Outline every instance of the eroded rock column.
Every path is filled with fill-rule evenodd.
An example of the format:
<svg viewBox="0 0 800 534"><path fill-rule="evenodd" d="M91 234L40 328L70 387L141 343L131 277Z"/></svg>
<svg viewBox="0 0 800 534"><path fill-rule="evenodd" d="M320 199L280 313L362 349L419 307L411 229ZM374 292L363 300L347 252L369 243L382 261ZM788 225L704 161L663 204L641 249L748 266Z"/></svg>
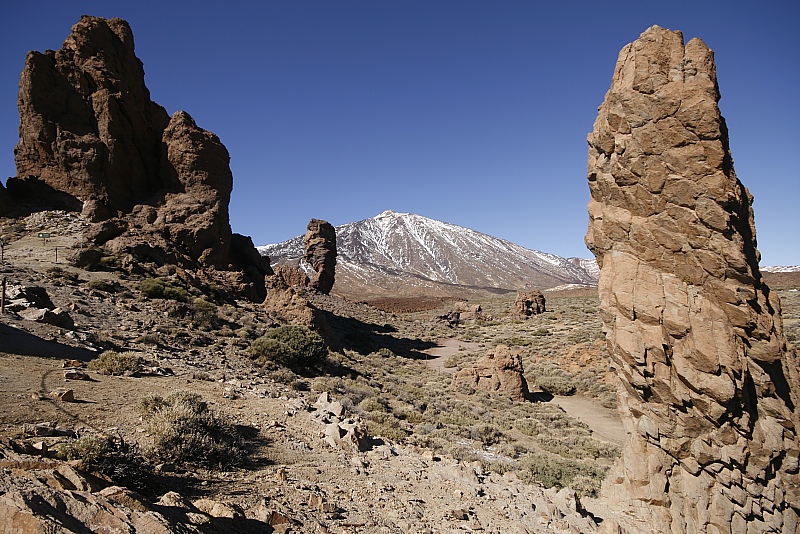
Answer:
<svg viewBox="0 0 800 534"><path fill-rule="evenodd" d="M653 26L620 52L613 79L589 138L588 178L591 194L587 243L601 266L599 285L601 307L613 366L619 381L619 403L628 436L621 458L605 483L604 495L648 524L654 532L796 532L800 505L797 423L798 384L796 355L783 336L778 298L765 285L759 272L751 194L735 176L726 127L717 105L719 97L713 53L699 38L684 45L682 34Z"/></svg>
<svg viewBox="0 0 800 534"><path fill-rule="evenodd" d="M324 294L330 293L335 281L335 270L337 253L335 228L327 221L315 219L310 219L304 239L305 248L304 261L310 265L316 274L309 284L309 287Z"/></svg>

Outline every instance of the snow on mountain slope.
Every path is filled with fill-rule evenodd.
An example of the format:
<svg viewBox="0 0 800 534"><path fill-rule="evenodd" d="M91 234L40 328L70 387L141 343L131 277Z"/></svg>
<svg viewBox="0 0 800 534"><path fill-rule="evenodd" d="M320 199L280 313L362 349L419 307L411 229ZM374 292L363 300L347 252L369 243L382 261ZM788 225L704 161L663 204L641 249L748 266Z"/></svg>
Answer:
<svg viewBox="0 0 800 534"><path fill-rule="evenodd" d="M336 227L338 252L336 282L337 286L357 284L396 289L404 284L414 286L449 285L505 289L544 288L565 284L596 284L598 272L595 260L569 259L522 247L513 243L465 228L413 214L386 211L372 218ZM273 264L297 263L303 255L302 235L282 243L257 247L261 253L269 256Z"/></svg>
<svg viewBox="0 0 800 534"><path fill-rule="evenodd" d="M764 266L759 269L763 272L778 273L785 273L800 272L800 266Z"/></svg>

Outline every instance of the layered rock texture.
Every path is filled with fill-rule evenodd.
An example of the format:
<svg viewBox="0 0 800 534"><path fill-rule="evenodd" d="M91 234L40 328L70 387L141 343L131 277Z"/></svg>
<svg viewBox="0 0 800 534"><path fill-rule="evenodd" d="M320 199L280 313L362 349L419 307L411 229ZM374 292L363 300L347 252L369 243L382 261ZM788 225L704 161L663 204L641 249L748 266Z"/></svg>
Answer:
<svg viewBox="0 0 800 534"><path fill-rule="evenodd" d="M264 299L264 274L272 273L267 262L258 255L249 238L232 234L227 210L234 181L229 166L229 154L216 135L198 127L189 114L180 110L170 117L164 109L150 100L141 61L135 56L132 30L124 20L83 16L59 51L29 52L21 77L18 103L20 114L20 141L15 150L17 177L8 181L6 195L20 200L82 212L85 217L97 224L86 235L90 245L102 246L107 251L121 256L128 267L140 262L169 263L184 267L246 272L221 276L256 299Z"/></svg>
<svg viewBox="0 0 800 534"><path fill-rule="evenodd" d="M589 138L590 221L586 241L601 266L599 292L611 358L620 385L619 400L628 437L621 460L606 481L605 494L620 506L631 507L651 532L796 532L800 494L798 486L798 383L796 355L783 336L779 302L764 283L759 269L751 195L735 175L725 123L718 109L719 94L712 51L698 38L684 44L682 34L654 26L621 51L610 87Z"/></svg>
<svg viewBox="0 0 800 534"><path fill-rule="evenodd" d="M336 243L336 232L333 226L327 221L315 219L310 220L303 240L305 247L304 261L309 265L316 274L310 282L309 287L323 294L329 294L335 282L335 272L337 252Z"/></svg>
<svg viewBox="0 0 800 534"><path fill-rule="evenodd" d="M524 400L529 392L526 381L520 353L504 345L499 345L488 352L470 368L463 369L454 376L454 384L460 384L465 385L489 392L496 392L518 400Z"/></svg>

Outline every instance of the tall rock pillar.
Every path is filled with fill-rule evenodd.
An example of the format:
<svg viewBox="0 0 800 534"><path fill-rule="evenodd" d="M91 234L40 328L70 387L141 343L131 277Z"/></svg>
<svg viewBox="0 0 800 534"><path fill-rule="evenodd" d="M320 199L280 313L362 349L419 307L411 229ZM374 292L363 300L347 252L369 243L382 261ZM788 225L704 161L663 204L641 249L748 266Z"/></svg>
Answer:
<svg viewBox="0 0 800 534"><path fill-rule="evenodd" d="M798 482L798 372L796 355L783 336L779 300L762 281L756 244L751 195L735 175L725 123L718 110L719 94L712 51L698 38L684 45L682 34L653 26L621 51L610 87L589 137L588 178L591 194L586 242L601 266L599 285L600 301L612 362L619 384L619 403L628 436L621 458L604 484L604 495L645 522L651 532L796 532L800 505Z"/></svg>
<svg viewBox="0 0 800 534"><path fill-rule="evenodd" d="M323 294L329 294L335 282L335 270L337 253L335 228L329 222L312 218L308 225L306 234L304 236L305 251L304 258L305 262L309 264L316 273L315 277L310 282L309 287Z"/></svg>

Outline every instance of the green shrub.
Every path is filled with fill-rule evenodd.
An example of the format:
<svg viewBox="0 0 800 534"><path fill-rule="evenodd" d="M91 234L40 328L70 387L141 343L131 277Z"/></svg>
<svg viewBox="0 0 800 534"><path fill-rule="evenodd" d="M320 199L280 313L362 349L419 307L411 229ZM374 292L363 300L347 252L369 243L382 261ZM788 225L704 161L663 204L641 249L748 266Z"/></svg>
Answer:
<svg viewBox="0 0 800 534"><path fill-rule="evenodd" d="M254 341L250 347L250 355L262 364L272 362L291 367L311 365L324 359L327 354L327 349L321 336L308 328L300 325L287 325L272 330Z"/></svg>
<svg viewBox="0 0 800 534"><path fill-rule="evenodd" d="M121 353L114 351L105 351L88 364L88 368L105 375L119 376L127 372L135 373L141 369L142 361L141 357L135 354L129 353Z"/></svg>
<svg viewBox="0 0 800 534"><path fill-rule="evenodd" d="M529 372L533 378L532 382L546 392L556 395L568 396L576 394L577 384L571 374L563 370L557 363L545 360L536 363L529 367Z"/></svg>
<svg viewBox="0 0 800 534"><path fill-rule="evenodd" d="M159 278L151 278L142 280L139 285L139 289L146 298L157 299L171 299L183 302L188 302L191 296L189 292L185 289L174 285L167 281Z"/></svg>
<svg viewBox="0 0 800 534"><path fill-rule="evenodd" d="M194 326L200 328L208 330L214 330L218 328L220 320L217 313L217 305L202 298L195 298L192 303L192 313Z"/></svg>
<svg viewBox="0 0 800 534"><path fill-rule="evenodd" d="M578 491L573 485L574 482L579 481L580 492L586 495L595 496L605 475L605 469L599 466L573 460L563 459L543 454L530 454L523 459L520 471L523 479L540 484L547 488L554 487L560 488L571 486Z"/></svg>
<svg viewBox="0 0 800 534"><path fill-rule="evenodd" d="M92 471L98 472L112 479L115 483L141 490L148 486L148 480L152 473L152 467L142 455L137 444L130 444L121 439L114 439L110 437L86 436L67 442L61 445L58 451L58 457L64 460L80 460L83 464L83 468Z"/></svg>
<svg viewBox="0 0 800 534"><path fill-rule="evenodd" d="M367 425L369 434L375 436L379 436L390 440L399 442L404 440L408 435L406 431L402 429L401 425L399 420L391 414L378 411L373 412L369 412L367 416Z"/></svg>
<svg viewBox="0 0 800 534"><path fill-rule="evenodd" d="M95 279L86 283L86 289L97 290L102 291L110 293L116 293L122 289L120 285L115 282L107 280L101 279Z"/></svg>
<svg viewBox="0 0 800 534"><path fill-rule="evenodd" d="M243 439L232 422L228 418L212 412L199 394L183 391L179 391L165 398L157 396L149 396L142 399L139 404L139 408L153 442L148 454L156 461L180 464L189 464L212 468L225 468L243 464L246 458Z"/></svg>

